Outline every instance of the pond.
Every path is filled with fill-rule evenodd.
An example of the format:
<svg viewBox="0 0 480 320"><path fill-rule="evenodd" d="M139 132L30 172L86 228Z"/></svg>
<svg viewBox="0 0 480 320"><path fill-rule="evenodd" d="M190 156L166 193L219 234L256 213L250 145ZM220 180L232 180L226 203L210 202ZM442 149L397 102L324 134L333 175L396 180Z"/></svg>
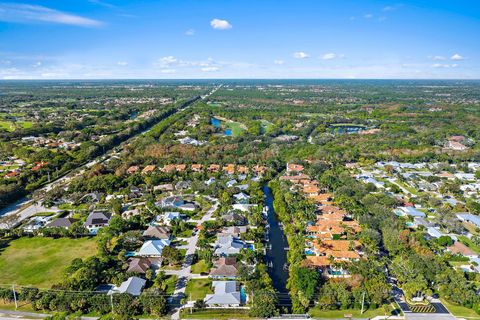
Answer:
<svg viewBox="0 0 480 320"><path fill-rule="evenodd" d="M216 127L217 128L221 128L221 124L222 124L221 120L220 120L216 118L212 117L210 121L212 126Z"/></svg>
<svg viewBox="0 0 480 320"><path fill-rule="evenodd" d="M268 269L268 272L272 280L274 288L278 291L279 303L282 306L291 306L291 301L286 287L289 274L288 273L287 254L288 244L287 239L275 215L273 204L274 199L270 189L267 183L265 183L262 189L265 196L265 204L268 209L267 216L267 222L269 226L268 231L268 238L266 254L265 258Z"/></svg>
<svg viewBox="0 0 480 320"><path fill-rule="evenodd" d="M211 117L210 121L211 125L215 127L216 128L222 128L223 122L223 121L217 118L213 117ZM224 130L224 135L228 136L232 136L233 134L233 130L228 128Z"/></svg>

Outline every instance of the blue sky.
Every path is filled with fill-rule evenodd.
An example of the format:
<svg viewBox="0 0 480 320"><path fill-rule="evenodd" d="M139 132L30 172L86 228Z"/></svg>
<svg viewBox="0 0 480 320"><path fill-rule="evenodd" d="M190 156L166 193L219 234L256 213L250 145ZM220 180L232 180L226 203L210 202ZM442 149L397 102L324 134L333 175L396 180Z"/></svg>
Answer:
<svg viewBox="0 0 480 320"><path fill-rule="evenodd" d="M4 2L0 1L0 79L39 79L174 78L431 78L480 79L480 1L445 0L387 1L359 0L185 0L139 1L89 0Z"/></svg>

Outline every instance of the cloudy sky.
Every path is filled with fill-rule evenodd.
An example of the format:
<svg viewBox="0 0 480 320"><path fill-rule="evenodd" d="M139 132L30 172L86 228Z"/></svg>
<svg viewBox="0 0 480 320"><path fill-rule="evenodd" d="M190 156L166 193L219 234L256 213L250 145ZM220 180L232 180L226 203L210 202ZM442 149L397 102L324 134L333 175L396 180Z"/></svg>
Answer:
<svg viewBox="0 0 480 320"><path fill-rule="evenodd" d="M171 78L435 78L480 79L480 1L448 0L375 1L371 0L191 0L132 1L120 0L16 1L4 2L0 1L0 79L44 79Z"/></svg>

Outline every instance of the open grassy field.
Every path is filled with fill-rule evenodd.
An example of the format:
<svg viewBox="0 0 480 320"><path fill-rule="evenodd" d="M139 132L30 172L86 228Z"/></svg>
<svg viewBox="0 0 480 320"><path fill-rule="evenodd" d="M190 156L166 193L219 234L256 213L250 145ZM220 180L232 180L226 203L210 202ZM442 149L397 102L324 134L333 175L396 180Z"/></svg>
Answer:
<svg viewBox="0 0 480 320"><path fill-rule="evenodd" d="M373 309L369 309L365 310L363 314L361 314L361 310L357 309L335 310L323 310L317 307L309 309L308 314L313 318L328 318L332 319L339 318L344 319L346 315L351 315L355 318L372 318L376 316L384 316L384 308ZM392 312L395 309L390 308Z"/></svg>
<svg viewBox="0 0 480 320"><path fill-rule="evenodd" d="M41 288L48 288L62 279L63 271L71 262L75 258L82 258L96 254L96 244L94 240L89 238L73 239L65 238L57 239L37 237L31 238L24 237L19 239L9 242L6 247L0 249L0 283L5 284L30 285L37 286Z"/></svg>
<svg viewBox="0 0 480 320"><path fill-rule="evenodd" d="M230 121L229 122L225 122L224 124L226 128L231 130L232 132L232 136L236 136L234 137L241 135L246 129L244 124L238 122Z"/></svg>
<svg viewBox="0 0 480 320"><path fill-rule="evenodd" d="M188 282L185 293L187 300L188 298L189 301L191 296L191 300L196 300L205 298L206 294L213 293L212 286L212 280L208 279L192 279L188 281Z"/></svg>

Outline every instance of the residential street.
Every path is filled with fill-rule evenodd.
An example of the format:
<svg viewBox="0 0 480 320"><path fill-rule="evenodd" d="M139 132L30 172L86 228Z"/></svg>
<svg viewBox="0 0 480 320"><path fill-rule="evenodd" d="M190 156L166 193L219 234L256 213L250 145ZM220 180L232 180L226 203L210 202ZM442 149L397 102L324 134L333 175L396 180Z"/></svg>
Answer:
<svg viewBox="0 0 480 320"><path fill-rule="evenodd" d="M170 302L173 305L178 306L174 309L174 313L172 315L172 319L180 319L180 312L183 307L181 301L184 297L188 300L190 298L185 296L185 290L189 279L194 278L198 278L200 275L191 275L191 267L193 260L194 255L197 248L197 244L199 236L198 232L188 240L187 249L185 259L181 270L175 271L170 271L165 274L174 274L178 276L175 290ZM214 212L218 209L219 203L217 199L206 196L207 199L214 202L214 204L198 222L199 225L206 221L212 220L212 216Z"/></svg>

